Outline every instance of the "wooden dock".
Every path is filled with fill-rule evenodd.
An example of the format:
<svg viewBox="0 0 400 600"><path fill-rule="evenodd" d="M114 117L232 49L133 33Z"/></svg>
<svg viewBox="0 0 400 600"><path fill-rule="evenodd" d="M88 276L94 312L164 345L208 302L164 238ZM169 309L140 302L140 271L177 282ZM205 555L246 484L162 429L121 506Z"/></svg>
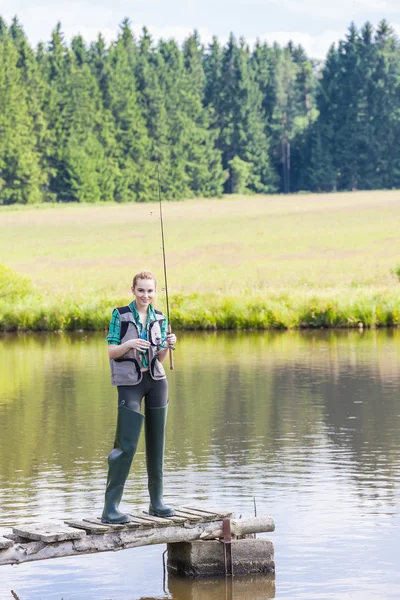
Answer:
<svg viewBox="0 0 400 600"><path fill-rule="evenodd" d="M103 524L99 518L91 517L80 519L68 519L64 521L54 521L47 523L23 525L0 531L0 565L12 564L68 556L119 550L147 545L172 543L223 538L223 519L229 519L233 539L238 539L249 534L275 531L274 520L270 517L256 517L245 519L236 519L232 511L191 505L181 507L175 510L175 515L168 518L152 517L146 511L131 513L131 522L125 524L113 525Z"/></svg>

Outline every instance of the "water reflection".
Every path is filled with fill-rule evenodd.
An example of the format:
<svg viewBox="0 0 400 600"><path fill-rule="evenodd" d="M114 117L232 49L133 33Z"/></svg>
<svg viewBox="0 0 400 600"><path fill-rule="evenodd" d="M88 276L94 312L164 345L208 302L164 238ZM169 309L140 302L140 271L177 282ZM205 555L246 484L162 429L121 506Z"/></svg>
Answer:
<svg viewBox="0 0 400 600"><path fill-rule="evenodd" d="M376 573L363 582L364 599L379 585L378 597L390 597L395 583L399 583L398 557L400 453L399 361L400 357L400 331L372 331L256 333L182 335L175 354L176 371L169 373L170 393L165 487L167 500L177 504L203 501L211 505L232 507L237 514L252 515L255 496L259 514L271 514L276 520L275 547L279 597L302 598L308 593L295 580L300 577L313 585L319 600L323 590L334 589L338 599L343 589L336 582L338 560L349 577L346 589L356 593L351 568L364 573L365 552L386 577L383 582ZM99 513L101 509L106 473L106 458L113 438L117 398L110 384L104 334L4 335L0 340L0 526L40 519ZM124 502L136 509L147 503L143 439L141 441ZM131 595L115 582L116 588L107 588L107 581L100 584L106 598L108 589L119 589L120 599L133 600L149 593L144 577ZM89 593L90 580L81 585L79 600ZM188 586L185 598L191 598Z"/></svg>
<svg viewBox="0 0 400 600"><path fill-rule="evenodd" d="M168 580L168 589L172 600L269 600L275 598L275 579L274 575L264 576L259 575L253 576L240 576L205 579L190 580L179 578L175 576L170 576ZM154 600L156 599L144 598L141 600Z"/></svg>

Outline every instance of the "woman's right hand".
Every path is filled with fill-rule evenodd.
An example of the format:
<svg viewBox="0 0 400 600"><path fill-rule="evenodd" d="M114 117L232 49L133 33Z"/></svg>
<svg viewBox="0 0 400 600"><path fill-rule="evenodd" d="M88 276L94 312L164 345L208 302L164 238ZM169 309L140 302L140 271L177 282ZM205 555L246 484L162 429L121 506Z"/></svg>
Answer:
<svg viewBox="0 0 400 600"><path fill-rule="evenodd" d="M139 338L137 339L133 339L127 340L124 344L127 350L134 349L140 351L146 351L150 346L151 345L149 341Z"/></svg>

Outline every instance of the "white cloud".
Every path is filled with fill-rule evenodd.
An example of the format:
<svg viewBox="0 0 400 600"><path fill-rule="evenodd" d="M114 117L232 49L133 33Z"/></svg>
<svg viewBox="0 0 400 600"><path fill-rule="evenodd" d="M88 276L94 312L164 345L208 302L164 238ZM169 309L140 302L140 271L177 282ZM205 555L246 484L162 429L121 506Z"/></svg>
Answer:
<svg viewBox="0 0 400 600"><path fill-rule="evenodd" d="M307 15L314 19L326 18L343 19L344 14L348 20L358 17L367 20L364 16L367 11L377 14L378 18L385 13L400 14L400 4L399 0L336 0L333 2L329 0L272 0L271 1L294 12Z"/></svg>

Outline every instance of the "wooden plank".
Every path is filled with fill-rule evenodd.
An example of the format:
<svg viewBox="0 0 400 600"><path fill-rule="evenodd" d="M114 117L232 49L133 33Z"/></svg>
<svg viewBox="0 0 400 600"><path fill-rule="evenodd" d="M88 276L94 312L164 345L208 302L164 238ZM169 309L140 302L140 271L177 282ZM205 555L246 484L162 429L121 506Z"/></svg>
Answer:
<svg viewBox="0 0 400 600"><path fill-rule="evenodd" d="M184 517L180 517L175 514L172 516L168 517L168 520L172 521L177 524L182 524L186 522L188 520Z"/></svg>
<svg viewBox="0 0 400 600"><path fill-rule="evenodd" d="M32 541L25 538L24 538L12 533L8 534L6 534L2 537L6 537L4 538L11 540L15 543L26 543L30 541Z"/></svg>
<svg viewBox="0 0 400 600"><path fill-rule="evenodd" d="M203 520L203 517L197 516L189 513L179 508L179 509L174 510L176 515L181 517L185 517L186 520L190 522L199 522Z"/></svg>
<svg viewBox="0 0 400 600"><path fill-rule="evenodd" d="M136 529L140 527L140 523L131 522L118 524L104 523L98 518L92 517L84 518L83 521L92 524L99 526L104 527L106 531L104 533L112 531L119 531L123 530Z"/></svg>
<svg viewBox="0 0 400 600"><path fill-rule="evenodd" d="M199 511L199 510L187 507L180 507L181 510L190 514L201 517L208 520L213 520L217 518L218 519L219 517L217 513L207 513L203 511Z"/></svg>
<svg viewBox="0 0 400 600"><path fill-rule="evenodd" d="M68 519L63 522L71 527L85 530L91 534L100 534L109 531L109 529L107 526L90 523L91 522L75 519Z"/></svg>
<svg viewBox="0 0 400 600"><path fill-rule="evenodd" d="M199 511L206 513L206 514L215 515L222 518L227 518L233 516L233 511L227 510L215 509L207 507L202 507L191 505L190 506L186 506L185 508Z"/></svg>
<svg viewBox="0 0 400 600"><path fill-rule="evenodd" d="M163 518L151 515L144 511L140 513L140 517L155 524L156 528L158 526L171 526L175 525L174 521L169 519L170 518Z"/></svg>
<svg viewBox="0 0 400 600"><path fill-rule="evenodd" d="M0 549L3 549L12 547L14 544L14 542L13 541L2 536L0 536Z"/></svg>
<svg viewBox="0 0 400 600"><path fill-rule="evenodd" d="M54 523L49 523L51 524L27 525L19 527L13 527L13 533L17 535L30 540L41 541L48 543L50 543L71 540L75 540L83 538L86 534L84 531L70 528L61 523L60 524Z"/></svg>
<svg viewBox="0 0 400 600"><path fill-rule="evenodd" d="M141 513L137 513L139 514L128 514L131 519L131 523L135 523L140 526L143 527L152 528L156 525L154 523L149 521L143 517Z"/></svg>

